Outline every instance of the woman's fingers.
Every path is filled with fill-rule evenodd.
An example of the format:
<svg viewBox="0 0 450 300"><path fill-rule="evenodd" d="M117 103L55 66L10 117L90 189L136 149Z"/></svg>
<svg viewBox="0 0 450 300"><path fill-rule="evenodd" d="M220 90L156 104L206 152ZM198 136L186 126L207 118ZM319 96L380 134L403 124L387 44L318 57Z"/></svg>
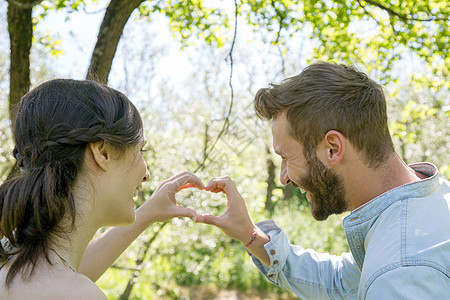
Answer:
<svg viewBox="0 0 450 300"><path fill-rule="evenodd" d="M179 187L178 191L180 191L184 189L196 187L194 184L190 183L188 183L181 187Z"/></svg>
<svg viewBox="0 0 450 300"><path fill-rule="evenodd" d="M172 203L176 204L175 194L184 189L195 187L196 188L203 190L205 187L203 183L200 178L193 174L185 171L174 176L164 181L155 193L162 193L168 196Z"/></svg>
<svg viewBox="0 0 450 300"><path fill-rule="evenodd" d="M205 187L203 183L200 178L193 174L185 171L185 172L180 173L171 178L171 180L167 183L172 191L178 191L185 188L190 187L195 187L200 189L204 189Z"/></svg>

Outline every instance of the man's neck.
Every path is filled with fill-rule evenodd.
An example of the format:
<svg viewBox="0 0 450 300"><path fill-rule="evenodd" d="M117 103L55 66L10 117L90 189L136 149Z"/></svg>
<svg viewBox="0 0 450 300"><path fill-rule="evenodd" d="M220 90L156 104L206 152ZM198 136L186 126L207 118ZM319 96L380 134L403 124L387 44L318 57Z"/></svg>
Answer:
<svg viewBox="0 0 450 300"><path fill-rule="evenodd" d="M407 165L396 153L395 153L390 156L386 164L381 167L379 171L383 186L385 192L394 188L410 183L420 181L421 179L414 170Z"/></svg>
<svg viewBox="0 0 450 300"><path fill-rule="evenodd" d="M415 171L406 165L398 155L394 152L383 165L376 169L370 168L361 162L354 170L352 173L346 176L346 187L349 204L349 209L353 210L382 194L397 187L410 183L420 181L422 176L418 176Z"/></svg>

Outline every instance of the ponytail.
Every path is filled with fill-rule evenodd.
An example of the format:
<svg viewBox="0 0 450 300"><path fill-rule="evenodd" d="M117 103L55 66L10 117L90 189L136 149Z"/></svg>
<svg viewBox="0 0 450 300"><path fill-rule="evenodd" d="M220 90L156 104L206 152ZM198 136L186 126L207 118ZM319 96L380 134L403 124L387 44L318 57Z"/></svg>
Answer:
<svg viewBox="0 0 450 300"><path fill-rule="evenodd" d="M71 191L71 184L74 178L64 170L74 169L58 162L57 164L48 164L44 167L25 171L22 175L8 180L0 186L0 230L14 249L10 252L2 245L0 249L0 261L5 262L14 254L15 259L10 268L6 278L6 286L9 286L15 276L22 270L22 276L28 277L32 275L38 258L44 257L50 262L48 256L48 246L51 236L62 236L73 228L75 217L75 203ZM67 215L71 218L68 228L61 228L63 218Z"/></svg>

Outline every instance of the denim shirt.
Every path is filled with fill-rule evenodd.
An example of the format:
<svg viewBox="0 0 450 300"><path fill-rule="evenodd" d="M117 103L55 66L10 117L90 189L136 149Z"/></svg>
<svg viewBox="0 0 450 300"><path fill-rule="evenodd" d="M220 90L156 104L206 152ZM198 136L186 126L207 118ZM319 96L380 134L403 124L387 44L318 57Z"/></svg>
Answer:
<svg viewBox="0 0 450 300"><path fill-rule="evenodd" d="M450 183L440 178L436 167L428 163L416 163L409 167L430 177L423 180L395 188L373 199L350 213L343 221L351 253L344 253L340 256L318 253L313 250L290 244L284 231L271 219L257 223L258 227L270 236L270 241L264 246L270 258L270 269L263 265L257 258L252 255L252 260L262 273L273 283L294 293L304 299L450 299Z"/></svg>

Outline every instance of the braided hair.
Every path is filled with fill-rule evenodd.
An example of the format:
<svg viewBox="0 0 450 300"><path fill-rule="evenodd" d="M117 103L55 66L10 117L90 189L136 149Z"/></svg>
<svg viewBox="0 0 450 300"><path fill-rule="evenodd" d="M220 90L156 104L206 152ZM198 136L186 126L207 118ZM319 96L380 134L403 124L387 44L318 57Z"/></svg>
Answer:
<svg viewBox="0 0 450 300"><path fill-rule="evenodd" d="M74 228L76 208L72 192L72 185L80 172L86 147L90 143L104 141L122 152L129 146L135 145L143 139L142 121L138 111L125 95L104 85L90 81L82 81L66 79L56 79L42 84L26 94L20 101L13 131L15 146L13 153L22 172L19 176L6 181L0 187L0 232L13 247L12 251L0 245L0 263L8 260L13 254L16 258L9 269L6 279L7 288L16 275L21 272L23 277L31 276L39 258L44 257L50 263L48 253L50 241L55 237L67 237L67 233ZM65 217L70 222L61 222Z"/></svg>

